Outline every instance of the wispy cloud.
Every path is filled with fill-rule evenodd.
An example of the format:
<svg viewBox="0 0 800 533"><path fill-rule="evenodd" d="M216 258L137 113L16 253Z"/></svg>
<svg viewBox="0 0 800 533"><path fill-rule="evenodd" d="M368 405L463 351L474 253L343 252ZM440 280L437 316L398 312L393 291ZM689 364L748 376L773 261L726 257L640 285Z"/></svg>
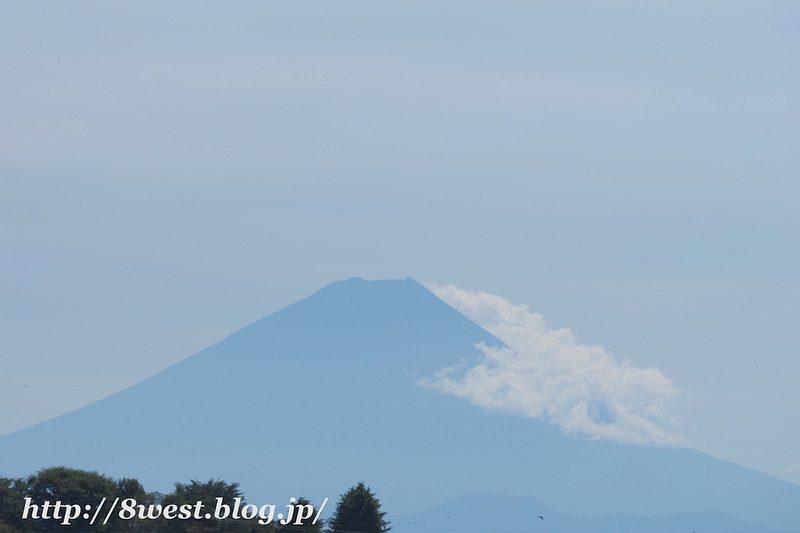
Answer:
<svg viewBox="0 0 800 533"><path fill-rule="evenodd" d="M792 464L784 470L785 475L786 474L791 474L800 471L800 462L795 462Z"/></svg>
<svg viewBox="0 0 800 533"><path fill-rule="evenodd" d="M592 438L635 444L651 444L663 446L679 446L687 444L684 438L665 429L664 404L678 394L672 382L656 368L636 368L627 360L619 363L603 346L580 344L569 329L547 329L542 315L530 311L526 305L515 305L500 297L482 292L467 291L453 285L441 286L432 285L428 287L440 298L470 318L503 342L507 346L488 346L482 343L475 346L484 355L478 363L470 368L446 367L433 377L422 380L420 385L468 400L477 406L546 420L557 425L567 434L583 434Z"/></svg>

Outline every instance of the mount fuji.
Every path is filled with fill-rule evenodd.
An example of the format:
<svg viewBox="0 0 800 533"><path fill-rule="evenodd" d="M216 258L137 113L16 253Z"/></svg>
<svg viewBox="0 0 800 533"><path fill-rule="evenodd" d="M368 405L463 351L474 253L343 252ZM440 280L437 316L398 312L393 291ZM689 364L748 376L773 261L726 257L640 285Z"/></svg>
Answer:
<svg viewBox="0 0 800 533"><path fill-rule="evenodd" d="M302 494L317 503L364 479L392 514L417 513L468 494L489 493L525 496L557 514L574 516L576 531L601 516L628 515L642 532L663 517L680 516L681 528L695 518L753 524L752 531L781 530L800 531L800 487L691 449L622 444L564 436L557 427L535 419L490 413L465 401L419 386L420 380L450 366L482 357L475 345L499 346L503 343L413 280L367 281L355 278L330 284L318 292L248 326L212 346L127 389L75 411L0 438L0 471L17 477L57 464L96 471L115 477L137 477L149 490L169 491L173 482L213 478L239 482L249 501L271 502Z"/></svg>

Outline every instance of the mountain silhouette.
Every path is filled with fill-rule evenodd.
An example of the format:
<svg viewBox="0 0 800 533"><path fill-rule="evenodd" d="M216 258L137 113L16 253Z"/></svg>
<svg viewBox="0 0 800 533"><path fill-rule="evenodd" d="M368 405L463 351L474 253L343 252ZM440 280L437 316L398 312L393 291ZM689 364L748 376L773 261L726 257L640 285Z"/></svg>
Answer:
<svg viewBox="0 0 800 533"><path fill-rule="evenodd" d="M469 494L418 513L386 517L391 521L393 533L428 533L433 530L442 533L544 533L548 532L569 533L667 533L686 532L721 533L777 533L775 529L738 520L716 511L683 513L654 517L629 516L621 514L588 518L557 513L531 496L514 497L495 494Z"/></svg>
<svg viewBox="0 0 800 533"><path fill-rule="evenodd" d="M216 344L123 391L68 414L0 438L0 470L18 477L55 464L93 470L116 477L137 477L149 490L171 491L172 482L216 478L239 482L250 502L283 504L290 496L305 496L318 503L326 496L335 501L343 490L362 479L378 493L387 510L397 514L416 512L466 494L484 492L529 495L557 512L587 517L618 514L646 516L720 512L745 522L777 529L800 531L800 487L693 450L629 445L565 437L556 427L537 420L487 413L465 401L419 387L418 381L444 368L479 358L475 343L502 344L414 280L365 281L355 278L330 284L318 292L248 326Z"/></svg>

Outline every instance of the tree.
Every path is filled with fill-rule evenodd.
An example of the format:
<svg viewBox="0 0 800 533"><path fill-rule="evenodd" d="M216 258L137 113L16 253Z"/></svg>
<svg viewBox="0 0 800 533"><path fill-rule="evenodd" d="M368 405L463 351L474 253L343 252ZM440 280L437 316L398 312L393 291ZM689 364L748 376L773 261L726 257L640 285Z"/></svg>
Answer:
<svg viewBox="0 0 800 533"><path fill-rule="evenodd" d="M0 478L0 533L14 533L32 529L29 524L24 524L21 518L23 507L23 502L28 486L26 480L21 478L14 479L6 478Z"/></svg>
<svg viewBox="0 0 800 533"><path fill-rule="evenodd" d="M321 519L314 523L318 511L309 500L300 496L295 503L296 515L289 524L280 524L279 520L273 524L275 528L275 533L321 533L325 521ZM301 512L300 509L307 510L309 505L312 511L308 517L300 520L300 524L297 524L298 520L297 516ZM304 513L306 516L308 513Z"/></svg>
<svg viewBox="0 0 800 533"><path fill-rule="evenodd" d="M175 488L173 492L165 496L161 502L162 509L168 505L180 506L187 504L193 505L197 502L202 502L203 506L202 516L208 513L213 515L217 502L216 498L223 498L222 503L232 508L236 498L241 498L240 505L245 505L238 483L228 483L219 479L211 479L204 483L197 480L192 480L188 483L175 483ZM203 518L199 519L192 518L187 520L164 520L162 516L156 529L160 531L168 531L172 533L215 533L219 532L240 533L252 530L260 526L254 525L249 521L234 520L230 518L224 520L208 519Z"/></svg>
<svg viewBox="0 0 800 533"><path fill-rule="evenodd" d="M117 497L118 485L113 479L93 471L88 471L60 466L43 469L26 479L27 485L26 496L31 497L32 502L41 506L48 501L52 503L60 501L66 504L79 505L82 511L87 505L94 509L104 497L108 501L112 501ZM105 525L90 526L89 521L79 515L70 526L70 531L80 533L92 530L99 531L116 529L116 520ZM38 520L39 528L47 531L63 528L58 520Z"/></svg>
<svg viewBox="0 0 800 533"><path fill-rule="evenodd" d="M126 478L116 481L99 473L60 466L43 469L24 479L0 479L0 528L0 533L9 533L9 531L49 531L62 530L65 526L61 525L65 512L61 512L62 520L52 518L53 510L50 519L28 517L25 521L21 519L24 498L31 497L31 503L41 510L46 501L51 505L59 501L62 505L79 506L79 512L67 528L72 532L112 533L133 529L140 533L146 533L137 520L120 520L117 513L113 513L106 524L98 523L91 525L88 517L105 497L109 509L112 501L118 498L134 498L141 502L145 500L146 494L141 484L135 479Z"/></svg>
<svg viewBox="0 0 800 533"><path fill-rule="evenodd" d="M389 523L384 520L385 512L380 511L380 502L371 491L362 481L342 495L333 516L330 520L330 533L386 533L390 530Z"/></svg>

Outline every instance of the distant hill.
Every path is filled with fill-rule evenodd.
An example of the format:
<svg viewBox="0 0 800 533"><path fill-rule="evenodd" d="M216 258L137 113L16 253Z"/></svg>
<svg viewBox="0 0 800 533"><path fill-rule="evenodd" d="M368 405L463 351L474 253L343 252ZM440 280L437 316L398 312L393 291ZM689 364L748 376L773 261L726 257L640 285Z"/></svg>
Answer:
<svg viewBox="0 0 800 533"><path fill-rule="evenodd" d="M635 446L567 438L554 427L536 420L485 413L467 402L419 388L417 381L444 367L477 357L474 343L498 344L497 340L413 280L368 282L357 278L333 283L311 296L261 320L135 386L76 411L0 438L0 470L22 476L47 466L62 464L101 472L116 477L138 477L150 490L169 491L173 482L214 477L240 482L250 501L268 503L303 494L317 503L327 496L335 501L340 493L361 479L373 488L391 513L415 512L468 493L486 492L530 495L558 512L586 517L620 514L648 516L720 512L742 521L780 529L800 531L800 487L692 450Z"/></svg>
<svg viewBox="0 0 800 533"><path fill-rule="evenodd" d="M387 517L391 522L393 533L558 533L676 533L680 532L715 533L774 533L778 530L737 520L719 512L687 513L658 517L640 517L621 515L587 518L557 513L531 496L514 497L494 494L470 494L422 512L404 515Z"/></svg>

